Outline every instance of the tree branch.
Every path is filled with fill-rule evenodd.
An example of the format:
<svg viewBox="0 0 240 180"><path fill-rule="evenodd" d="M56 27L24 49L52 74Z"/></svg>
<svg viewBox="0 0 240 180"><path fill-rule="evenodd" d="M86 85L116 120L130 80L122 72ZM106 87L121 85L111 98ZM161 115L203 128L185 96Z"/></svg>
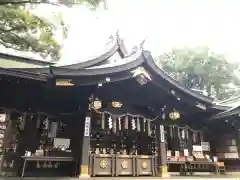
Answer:
<svg viewBox="0 0 240 180"><path fill-rule="evenodd" d="M20 30L24 28L24 26L15 26L17 27L13 27L9 29L6 29L0 28L0 32L7 33L14 31Z"/></svg>
<svg viewBox="0 0 240 180"><path fill-rule="evenodd" d="M2 38L0 38L0 44L4 46L5 48L9 48L14 49L19 51L20 49L21 51L21 48L17 48L15 45L15 47L11 45L10 44L10 43L6 41Z"/></svg>
<svg viewBox="0 0 240 180"><path fill-rule="evenodd" d="M5 5L10 4L14 5L27 4L39 4L43 3L48 4L59 6L59 4L57 3L52 3L47 0L41 0L37 1L33 0L34 1L30 0L23 0L21 1L10 1L0 2L0 5Z"/></svg>
<svg viewBox="0 0 240 180"><path fill-rule="evenodd" d="M0 2L0 5L13 4L23 4L32 3L30 4L34 3L32 4L37 4L41 3L41 1L37 1L27 0L18 1L14 1L8 0L10 1L4 1Z"/></svg>

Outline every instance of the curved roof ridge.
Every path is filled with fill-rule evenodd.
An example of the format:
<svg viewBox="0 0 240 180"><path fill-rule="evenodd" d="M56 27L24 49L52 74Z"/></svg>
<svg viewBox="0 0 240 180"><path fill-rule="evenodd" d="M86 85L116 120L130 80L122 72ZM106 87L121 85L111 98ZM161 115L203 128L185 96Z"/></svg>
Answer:
<svg viewBox="0 0 240 180"><path fill-rule="evenodd" d="M14 69L34 72L47 74L49 73L51 68L59 68L75 70L76 68L76 70L80 69L94 66L94 65L102 63L107 60L111 57L116 53L119 52L122 58L126 57L128 54L128 53L124 44L123 40L118 37L115 40L114 45L106 52L98 57L94 58L90 60L84 61L86 62L81 62L73 64L61 66L57 66L53 64L49 64L52 65L51 67L47 66L49 67L33 68L12 68Z"/></svg>
<svg viewBox="0 0 240 180"><path fill-rule="evenodd" d="M97 64L102 63L107 60L116 53L119 52L121 57L123 58L127 56L127 54L128 54L125 46L123 40L118 37L117 37L113 46L108 51L101 55L92 59L82 62L71 64L70 65L58 66L59 67L64 68L75 69L79 69L84 68L91 67Z"/></svg>
<svg viewBox="0 0 240 180"><path fill-rule="evenodd" d="M234 103L239 102L240 105L240 95L236 95L238 96L228 98L228 99L218 101L220 100L217 100L213 102L220 105L232 105Z"/></svg>
<svg viewBox="0 0 240 180"><path fill-rule="evenodd" d="M221 119L219 118L224 118L234 115L239 115L240 111L240 106L235 106L237 107L233 107L217 114L216 114L211 117L210 116L210 120Z"/></svg>
<svg viewBox="0 0 240 180"><path fill-rule="evenodd" d="M37 65L47 66L55 64L56 63L52 62L36 59L33 58L20 56L7 53L0 52L0 59L8 60L10 61L14 61L26 63Z"/></svg>
<svg viewBox="0 0 240 180"><path fill-rule="evenodd" d="M43 74L38 74L33 72L25 71L15 69L5 68L1 68L0 66L0 75L15 76L15 77L26 78L36 80L42 81L46 82L47 80L47 75Z"/></svg>
<svg viewBox="0 0 240 180"><path fill-rule="evenodd" d="M213 104L212 103L214 99L210 97L206 96L205 96L190 89L183 85L179 82L173 78L166 72L157 65L152 56L150 52L151 51L148 51L144 50L144 56L146 59L147 64L154 72L156 74L160 77L162 78L172 85L173 87L178 89L183 92L187 94L189 94L193 97L204 102Z"/></svg>
<svg viewBox="0 0 240 180"><path fill-rule="evenodd" d="M80 75L86 76L99 75L112 73L124 71L137 67L137 66L142 64L144 62L143 53L140 51L139 51L127 57L122 59L122 60L119 64L119 62L108 64L104 64L87 68L77 69L71 69L63 67L51 67L51 70L54 75L60 75L65 76L63 75L70 76L82 76Z"/></svg>

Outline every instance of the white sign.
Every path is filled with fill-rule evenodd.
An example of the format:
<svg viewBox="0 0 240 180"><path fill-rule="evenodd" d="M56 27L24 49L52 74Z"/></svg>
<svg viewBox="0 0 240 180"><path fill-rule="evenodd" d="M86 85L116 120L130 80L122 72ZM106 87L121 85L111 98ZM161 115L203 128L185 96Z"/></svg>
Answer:
<svg viewBox="0 0 240 180"><path fill-rule="evenodd" d="M189 152L188 149L184 149L184 156L189 156Z"/></svg>
<svg viewBox="0 0 240 180"><path fill-rule="evenodd" d="M90 136L90 132L91 118L90 117L86 117L85 122L84 136L86 136L86 137Z"/></svg>
<svg viewBox="0 0 240 180"><path fill-rule="evenodd" d="M203 151L202 146L197 145L193 145L193 151L202 152Z"/></svg>
<svg viewBox="0 0 240 180"><path fill-rule="evenodd" d="M54 138L54 142L53 143L55 148L61 148L68 149L70 146L70 139L66 138Z"/></svg>
<svg viewBox="0 0 240 180"><path fill-rule="evenodd" d="M164 126L162 125L160 125L160 142L165 142L165 137L164 130Z"/></svg>
<svg viewBox="0 0 240 180"><path fill-rule="evenodd" d="M168 150L167 153L167 157L170 157L171 155L172 154L170 150Z"/></svg>
<svg viewBox="0 0 240 180"><path fill-rule="evenodd" d="M210 151L210 143L208 142L201 142L202 150L205 151Z"/></svg>
<svg viewBox="0 0 240 180"><path fill-rule="evenodd" d="M48 137L51 138L55 138L57 133L58 123L59 122L52 122L51 121L50 126L48 134Z"/></svg>

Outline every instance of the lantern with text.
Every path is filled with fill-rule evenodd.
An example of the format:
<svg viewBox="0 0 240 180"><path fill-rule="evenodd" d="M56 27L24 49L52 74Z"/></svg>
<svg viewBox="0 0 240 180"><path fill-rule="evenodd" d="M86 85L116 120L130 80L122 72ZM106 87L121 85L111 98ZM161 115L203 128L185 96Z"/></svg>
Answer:
<svg viewBox="0 0 240 180"><path fill-rule="evenodd" d="M93 102L93 105L94 109L98 110L99 109L102 107L102 102L98 100L97 100Z"/></svg>
<svg viewBox="0 0 240 180"><path fill-rule="evenodd" d="M176 111L169 113L169 118L172 120L176 120L180 118L180 113Z"/></svg>
<svg viewBox="0 0 240 180"><path fill-rule="evenodd" d="M121 108L122 106L123 105L119 102L114 101L113 103L112 101L112 106L115 108Z"/></svg>

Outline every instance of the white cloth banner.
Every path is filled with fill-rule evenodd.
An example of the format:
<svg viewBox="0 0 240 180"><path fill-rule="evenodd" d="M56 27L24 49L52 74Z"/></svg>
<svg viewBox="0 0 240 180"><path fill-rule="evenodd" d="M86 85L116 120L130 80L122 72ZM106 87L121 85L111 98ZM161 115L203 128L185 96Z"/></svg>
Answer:
<svg viewBox="0 0 240 180"><path fill-rule="evenodd" d="M197 145L193 145L193 151L202 152L203 151L202 146Z"/></svg>

